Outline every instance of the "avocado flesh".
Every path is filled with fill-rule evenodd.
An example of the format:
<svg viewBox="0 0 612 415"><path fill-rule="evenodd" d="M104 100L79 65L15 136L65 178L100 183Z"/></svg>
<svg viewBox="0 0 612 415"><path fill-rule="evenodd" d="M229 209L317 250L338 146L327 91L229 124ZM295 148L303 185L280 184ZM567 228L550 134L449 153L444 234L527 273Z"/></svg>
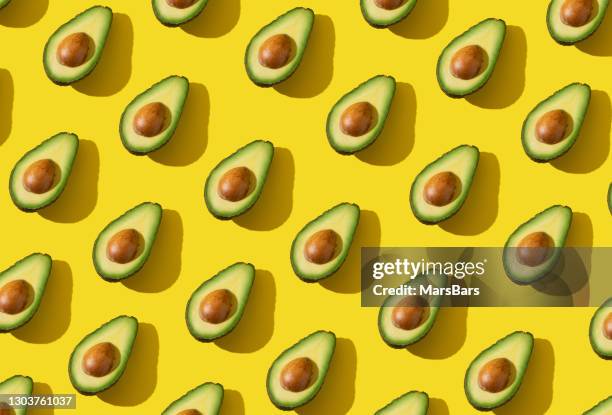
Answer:
<svg viewBox="0 0 612 415"><path fill-rule="evenodd" d="M111 25L113 15L111 8L100 6L94 6L81 13L57 29L51 36L45 45L43 61L45 71L50 80L59 85L67 85L75 82L87 76L96 66L102 54L108 35ZM81 65L76 67L69 67L61 64L58 60L56 54L58 46L62 40L69 35L77 32L85 32L91 39L95 47L90 49L90 55L86 61Z"/></svg>
<svg viewBox="0 0 612 415"><path fill-rule="evenodd" d="M600 25L605 15L608 4L608 0L593 0L593 11L589 20L585 25L577 27L570 26L564 23L561 18L561 8L565 0L552 0L549 5L547 13L547 21L548 31L555 41L564 45L570 45L581 41L592 35Z"/></svg>
<svg viewBox="0 0 612 415"><path fill-rule="evenodd" d="M67 183L77 154L79 142L78 138L75 134L67 133L60 133L44 141L36 147L25 154L16 164L11 173L9 187L11 198L16 206L23 211L35 211L43 208L53 203L61 194ZM23 175L31 164L41 159L50 159L55 163L56 169L55 183L51 189L44 193L39 194L28 191L23 184Z"/></svg>
<svg viewBox="0 0 612 415"><path fill-rule="evenodd" d="M438 223L451 217L460 209L468 195L479 160L479 151L476 146L462 145L446 153L436 160L425 167L415 179L412 185L410 195L410 201L412 210L416 218L420 221L427 224L433 224ZM453 172L461 181L460 193L449 203L443 206L436 206L428 203L423 196L425 186L430 178L435 175L444 172Z"/></svg>
<svg viewBox="0 0 612 415"><path fill-rule="evenodd" d="M270 86L282 82L293 74L299 65L301 61L308 42L314 21L314 12L307 8L297 7L280 16L275 20L261 29L252 39L247 48L245 56L245 65L248 76L255 84L262 86ZM279 69L268 68L259 63L259 50L263 42L272 36L284 33L293 39L295 50L292 51L292 57L288 63Z"/></svg>
<svg viewBox="0 0 612 415"><path fill-rule="evenodd" d="M222 219L228 219L243 214L253 206L258 199L264 186L274 153L274 146L268 141L256 140L239 149L234 153L223 160L211 171L206 181L204 195L205 202L209 211L216 217ZM254 187L248 195L241 200L234 202L221 198L217 191L220 179L228 171L237 167L247 167L253 174L256 180Z"/></svg>
<svg viewBox="0 0 612 415"><path fill-rule="evenodd" d="M0 9L6 6L10 3L11 0L0 0Z"/></svg>
<svg viewBox="0 0 612 415"><path fill-rule="evenodd" d="M141 269L144 265L149 256L155 240L162 216L162 207L158 204L149 202L145 202L131 209L105 227L99 235L94 245L93 252L93 260L96 271L101 277L107 280L116 281L124 279L132 275ZM140 246L141 252L134 260L125 264L116 263L108 259L106 251L109 240L117 233L125 229L134 229L138 231L142 237L144 243L144 247Z"/></svg>
<svg viewBox="0 0 612 415"><path fill-rule="evenodd" d="M466 372L464 386L466 395L471 405L480 410L488 410L501 406L510 400L518 391L527 368L532 351L534 341L532 333L517 331L503 338L487 349L480 353L470 365ZM514 367L515 371L512 381L506 388L499 392L493 393L484 390L480 388L478 379L480 369L487 363L492 360L499 358L505 358L511 361Z"/></svg>
<svg viewBox="0 0 612 415"><path fill-rule="evenodd" d="M178 125L189 90L189 83L187 79L183 77L174 75L166 78L155 84L132 100L128 105L122 115L120 125L120 134L123 145L129 151L134 154L145 154L157 150L168 142L172 137ZM133 122L136 114L143 106L160 101L169 111L167 124L163 130L157 135L150 137L142 136L136 133L133 126Z"/></svg>
<svg viewBox="0 0 612 415"><path fill-rule="evenodd" d="M611 396L606 399L600 402L594 407L587 411L582 414L584 415L609 415L612 411L612 396Z"/></svg>
<svg viewBox="0 0 612 415"><path fill-rule="evenodd" d="M555 205L539 213L517 228L511 235L505 244L503 256L503 262L506 273L511 280L518 284L530 284L546 276L555 266L560 256L565 243L572 219L572 211L570 207ZM518 261L517 256L517 248L524 237L535 232L544 232L548 234L554 243L553 253L540 265L534 266L525 265Z"/></svg>
<svg viewBox="0 0 612 415"><path fill-rule="evenodd" d="M608 298L596 311L591 320L589 331L589 337L592 348L599 356L605 359L612 359L612 339L608 339L604 334L603 330L603 326L609 314L612 313L612 298Z"/></svg>
<svg viewBox="0 0 612 415"><path fill-rule="evenodd" d="M429 398L426 393L417 391L411 391L397 398L383 408L377 411L374 415L427 415L429 402Z"/></svg>
<svg viewBox="0 0 612 415"><path fill-rule="evenodd" d="M395 78L388 76L378 75L363 83L342 97L334 106L328 115L327 124L327 134L330 145L338 152L342 154L351 154L363 149L373 143L382 131L393 99L396 87ZM355 137L344 133L340 127L340 120L345 110L350 106L359 102L369 102L377 111L376 124L370 127L369 131L361 136Z"/></svg>
<svg viewBox="0 0 612 415"><path fill-rule="evenodd" d="M360 212L359 206L355 204L345 203L341 203L328 210L307 224L297 235L292 243L291 252L291 263L294 271L299 278L305 281L310 282L321 280L330 276L340 268L348 255L355 231L359 222ZM318 264L308 261L304 253L304 249L308 240L315 232L330 229L336 232L342 240L341 249L331 261L323 264Z"/></svg>
<svg viewBox="0 0 612 415"><path fill-rule="evenodd" d="M209 0L197 0L190 6L183 9L171 6L168 4L167 0L152 0L152 5L154 13L158 20L164 25L173 27L181 25L195 18L203 11Z"/></svg>
<svg viewBox="0 0 612 415"><path fill-rule="evenodd" d="M560 156L567 152L573 145L578 138L590 101L591 89L587 84L573 83L561 89L537 105L528 115L523 125L522 132L522 141L523 147L527 155L533 160L542 162L551 160ZM555 110L562 110L571 116L571 131L567 131L564 139L555 144L547 144L539 141L536 135L536 124L541 117L548 112Z"/></svg>
<svg viewBox="0 0 612 415"><path fill-rule="evenodd" d="M0 395L5 395L7 398L2 399L0 401L9 404L8 400L8 396L20 395L31 396L33 391L33 381L29 376L16 375L7 379L0 383ZM13 408L13 412L9 412L10 415L26 415L27 412L27 408Z"/></svg>
<svg viewBox="0 0 612 415"><path fill-rule="evenodd" d="M377 6L374 0L361 0L360 3L363 16L370 25L379 28L384 28L395 24L401 21L407 17L413 9L417 2L417 0L405 0L401 6L393 10L387 10Z"/></svg>
<svg viewBox="0 0 612 415"><path fill-rule="evenodd" d="M481 88L489 79L494 69L505 38L506 25L503 20L490 18L482 21L454 39L449 44L442 52L437 63L437 76L438 82L443 92L452 97L461 97L472 93ZM456 77L451 73L450 68L451 61L456 52L460 49L469 45L478 45L487 53L486 67L481 69L480 73L472 79L464 80Z"/></svg>
<svg viewBox="0 0 612 415"><path fill-rule="evenodd" d="M304 338L281 354L272 364L268 372L267 379L267 389L268 395L273 404L280 409L285 410L290 410L304 405L314 398L322 387L326 375L335 349L336 337L334 333L325 331L317 331ZM280 381L280 377L282 370L286 364L295 359L304 357L309 358L316 364L317 370L317 378L313 380L308 388L300 392L294 392L284 389Z"/></svg>
<svg viewBox="0 0 612 415"><path fill-rule="evenodd" d="M236 263L221 271L198 287L189 300L186 311L186 320L189 331L196 339L203 341L210 341L221 337L227 334L233 330L239 322L243 314L254 281L255 273L255 269L252 264L242 263ZM213 324L203 320L199 314L199 307L202 300L211 292L219 289L225 289L230 291L234 295L236 303L234 309L228 319L221 323L217 324Z"/></svg>
<svg viewBox="0 0 612 415"><path fill-rule="evenodd" d="M207 382L191 390L168 406L161 415L176 415L185 410L194 409L205 415L218 415L222 404L224 393L223 385Z"/></svg>
<svg viewBox="0 0 612 415"><path fill-rule="evenodd" d="M70 357L69 368L69 375L72 385L81 393L87 395L95 394L107 389L117 382L125 370L138 330L138 321L133 317L124 315L115 318L104 324L93 332L87 335L75 348ZM95 377L88 374L82 368L83 355L92 347L102 342L107 342L111 343L116 347L120 354L120 359L116 367L107 375L100 377Z"/></svg>

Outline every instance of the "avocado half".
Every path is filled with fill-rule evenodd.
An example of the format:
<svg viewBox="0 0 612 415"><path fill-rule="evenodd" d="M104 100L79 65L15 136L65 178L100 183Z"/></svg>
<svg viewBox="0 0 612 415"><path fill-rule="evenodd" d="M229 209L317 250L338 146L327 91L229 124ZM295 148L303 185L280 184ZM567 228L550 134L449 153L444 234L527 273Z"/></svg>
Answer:
<svg viewBox="0 0 612 415"><path fill-rule="evenodd" d="M0 383L0 395L4 397L0 399L0 403L9 404L8 397L17 395L28 396L32 395L34 383L29 376L15 375L5 380ZM6 410L5 414L12 415L26 415L27 411L27 407L23 407L19 408L13 408ZM0 409L4 409L2 405L0 405Z"/></svg>
<svg viewBox="0 0 612 415"><path fill-rule="evenodd" d="M419 391L411 391L397 398L381 409L377 411L374 415L427 415L429 403L429 398L427 393Z"/></svg>
<svg viewBox="0 0 612 415"><path fill-rule="evenodd" d="M154 13L157 19L163 24L170 27L179 26L199 16L206 6L209 0L199 0L179 1L171 2L167 0L152 0L151 2Z"/></svg>
<svg viewBox="0 0 612 415"><path fill-rule="evenodd" d="M110 30L113 14L111 8L100 6L95 6L86 10L58 28L50 37L45 46L43 56L43 62L45 71L50 80L59 85L67 85L76 82L91 73L99 61L101 56ZM89 41L89 49L85 61L77 66L67 66L58 61L57 52L60 45L68 36L83 32Z"/></svg>
<svg viewBox="0 0 612 415"><path fill-rule="evenodd" d="M352 154L365 148L372 144L383 130L396 89L396 83L393 77L382 75L378 75L366 81L342 97L334 106L328 115L326 131L329 143L339 154ZM352 124L355 129L355 123L365 123L369 124L367 128L361 128L362 131L356 132L345 131L343 127L344 122Z"/></svg>
<svg viewBox="0 0 612 415"><path fill-rule="evenodd" d="M612 184L610 184L608 191L608 198L607 196L608 201L608 205L611 215L612 213Z"/></svg>
<svg viewBox="0 0 612 415"><path fill-rule="evenodd" d="M565 0L551 0L548 7L547 16L547 25L549 33L556 42L563 45L570 45L581 41L591 36L598 28L602 22L605 16L609 1L607 0L593 0L593 8L588 19L584 22L577 22L572 25L565 22L562 16L562 11L564 6Z"/></svg>
<svg viewBox="0 0 612 415"><path fill-rule="evenodd" d="M202 414L211 415L219 415L224 395L224 389L221 384L208 382L194 388L172 403L163 411L162 415Z"/></svg>
<svg viewBox="0 0 612 415"><path fill-rule="evenodd" d="M199 286L191 296L186 307L186 321L189 331L194 338L201 341L211 341L226 335L236 327L244 312L255 277L255 267L251 264L239 262L226 268ZM202 315L202 310L208 303L208 307L215 307L213 299L216 294L218 299L222 293L222 300L230 300L229 313L220 321L207 321ZM217 299L217 303L222 301ZM211 301L207 301L210 297Z"/></svg>
<svg viewBox="0 0 612 415"><path fill-rule="evenodd" d="M71 383L77 391L85 395L93 395L108 389L116 383L124 372L127 365L138 330L138 322L136 318L124 315L115 318L105 323L97 329L83 338L75 348L70 357L68 370ZM91 350L102 344L110 344L115 353L114 362L110 368L110 372L103 376L93 376L84 370L84 360L86 359L90 362L95 361L95 355L91 355Z"/></svg>
<svg viewBox="0 0 612 415"><path fill-rule="evenodd" d="M437 64L437 80L443 92L452 97L463 97L476 91L486 84L493 72L505 38L506 26L505 21L498 19L488 18L475 25L451 41L441 54ZM454 75L451 70L451 64L457 52L468 46L479 46L483 53L484 58L477 75L468 79L462 79Z"/></svg>
<svg viewBox="0 0 612 415"><path fill-rule="evenodd" d="M299 66L305 51L314 22L314 12L309 8L297 7L280 16L257 32L248 45L245 54L245 66L248 77L258 86L271 86L285 80L291 76ZM270 38L284 34L285 44L290 45L291 49L287 60L282 66L276 67L265 66L261 63L260 52Z"/></svg>
<svg viewBox="0 0 612 415"><path fill-rule="evenodd" d="M304 338L286 350L272 363L267 376L267 393L272 403L281 410L291 410L304 405L313 399L320 390L324 382L336 346L336 337L334 333L326 331L317 331ZM306 389L294 392L285 388L282 383L281 376L288 363L301 358L309 359L313 365L314 370Z"/></svg>
<svg viewBox="0 0 612 415"><path fill-rule="evenodd" d="M594 407L587 411L582 414L585 415L609 415L612 411L612 396L610 396L604 400L600 402Z"/></svg>
<svg viewBox="0 0 612 415"><path fill-rule="evenodd" d="M599 356L605 359L612 359L612 297L606 300L596 311L591 319L589 331L589 337L592 348Z"/></svg>
<svg viewBox="0 0 612 415"><path fill-rule="evenodd" d="M384 28L398 23L406 18L410 14L417 2L417 0L402 0L395 8L386 8L379 6L377 0L360 0L361 11L366 21L372 26L378 28Z"/></svg>
<svg viewBox="0 0 612 415"><path fill-rule="evenodd" d="M471 405L477 409L482 410L490 410L498 407L506 403L513 398L518 391L526 371L532 353L534 341L532 333L517 331L503 338L479 354L467 369L465 377L464 386L466 396ZM491 392L484 389L480 386L479 378L480 372L484 366L495 359L506 359L511 363L512 369L512 374L509 379L510 383L505 386L501 391L495 392Z"/></svg>

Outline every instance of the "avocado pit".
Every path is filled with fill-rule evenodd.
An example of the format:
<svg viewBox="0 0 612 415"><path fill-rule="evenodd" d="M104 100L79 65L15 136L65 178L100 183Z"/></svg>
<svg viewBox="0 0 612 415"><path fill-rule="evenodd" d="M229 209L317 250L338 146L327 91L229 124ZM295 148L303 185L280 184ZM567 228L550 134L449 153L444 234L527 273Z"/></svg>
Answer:
<svg viewBox="0 0 612 415"><path fill-rule="evenodd" d="M140 247L144 239L140 233L135 229L130 228L128 229L123 229L112 236L108 241L106 250L107 258L113 262L120 264L125 264L130 262L136 258L141 252Z"/></svg>
<svg viewBox="0 0 612 415"><path fill-rule="evenodd" d="M394 10L400 7L402 4L404 0L374 0L375 5L380 8L387 10Z"/></svg>
<svg viewBox="0 0 612 415"><path fill-rule="evenodd" d="M53 160L49 159L42 159L34 162L27 167L22 177L22 183L25 189L30 193L41 194L45 193L52 189L56 182L56 176L59 169Z"/></svg>
<svg viewBox="0 0 612 415"><path fill-rule="evenodd" d="M451 74L455 77L464 80L469 80L475 78L480 73L483 68L485 61L486 53L481 46L473 44L474 45L468 45L461 48L455 52L451 59L450 68Z"/></svg>
<svg viewBox="0 0 612 415"><path fill-rule="evenodd" d="M168 108L161 102L151 102L140 108L136 113L133 120L133 130L139 135L147 137L152 137L157 135L164 131L167 126L167 119L169 118L170 112Z"/></svg>
<svg viewBox="0 0 612 415"><path fill-rule="evenodd" d="M176 415L201 415L203 414L199 411L195 409L186 409L181 411Z"/></svg>
<svg viewBox="0 0 612 415"><path fill-rule="evenodd" d="M605 319L603 325L602 330L604 335L607 339L612 340L612 312L610 312Z"/></svg>
<svg viewBox="0 0 612 415"><path fill-rule="evenodd" d="M86 62L90 54L90 48L93 42L87 33L81 32L76 32L65 37L59 44L56 51L56 57L59 63L68 67L76 67L80 66Z"/></svg>
<svg viewBox="0 0 612 415"><path fill-rule="evenodd" d="M235 304L235 298L232 292L226 289L218 289L207 294L201 301L199 305L199 314L201 319L206 322L213 324L219 324L225 322L230 316Z"/></svg>
<svg viewBox="0 0 612 415"><path fill-rule="evenodd" d="M413 330L422 324L427 310L428 304L425 298L418 296L407 296L400 300L392 310L391 319L394 326L403 330Z"/></svg>
<svg viewBox="0 0 612 415"><path fill-rule="evenodd" d="M8 403L4 402L0 402L0 415L15 415L15 411L14 410Z"/></svg>
<svg viewBox="0 0 612 415"><path fill-rule="evenodd" d="M327 263L333 259L338 252L342 242L341 236L331 229L325 229L316 232L309 237L304 247L304 255L309 262L321 265Z"/></svg>
<svg viewBox="0 0 612 415"><path fill-rule="evenodd" d="M280 376L280 382L283 389L293 392L301 392L307 389L312 384L316 369L316 364L309 358L305 357L301 357L292 360L285 365L281 371Z"/></svg>
<svg viewBox="0 0 612 415"><path fill-rule="evenodd" d="M517 259L521 264L532 267L538 266L545 262L550 256L554 243L552 237L545 232L534 232L525 236L519 243L516 251Z"/></svg>
<svg viewBox="0 0 612 415"><path fill-rule="evenodd" d="M261 45L258 52L258 59L260 64L265 67L272 69L279 69L283 67L291 60L293 51L293 40L288 34L276 34L265 40Z"/></svg>
<svg viewBox="0 0 612 415"><path fill-rule="evenodd" d="M27 281L20 279L8 282L0 288L0 312L12 315L17 314L25 310L29 304L34 291L31 285Z"/></svg>
<svg viewBox="0 0 612 415"><path fill-rule="evenodd" d="M492 393L502 392L509 384L514 371L514 366L512 362L506 358L496 358L483 365L478 374L478 383L480 388L485 391Z"/></svg>
<svg viewBox="0 0 612 415"><path fill-rule="evenodd" d="M256 179L254 173L247 167L242 166L233 168L224 173L221 177L218 184L217 191L218 195L223 199L228 201L235 202L242 200L248 196L254 188Z"/></svg>
<svg viewBox="0 0 612 415"><path fill-rule="evenodd" d="M593 0L565 0L560 10L560 16L563 23L573 27L579 27L585 25L589 20L592 14L593 8Z"/></svg>
<svg viewBox="0 0 612 415"><path fill-rule="evenodd" d="M166 2L169 6L180 9L184 9L189 7L194 4L197 0L166 0Z"/></svg>
<svg viewBox="0 0 612 415"><path fill-rule="evenodd" d="M426 202L431 205L441 207L449 204L457 197L460 192L461 186L461 181L457 175L449 171L434 174L426 183L423 190L423 196Z"/></svg>
<svg viewBox="0 0 612 415"><path fill-rule="evenodd" d="M87 374L94 377L102 377L107 375L115 369L120 359L120 353L116 346L109 342L102 342L90 347L84 354L82 360L82 369Z"/></svg>
<svg viewBox="0 0 612 415"><path fill-rule="evenodd" d="M375 114L376 116L376 110L373 105L368 102L358 102L351 105L344 110L340 118L340 128L343 133L355 137L362 136L368 132L374 124Z"/></svg>
<svg viewBox="0 0 612 415"><path fill-rule="evenodd" d="M571 120L570 115L562 109L556 109L548 112L542 115L538 120L535 127L536 131L536 137L540 142L551 145L561 142L566 136Z"/></svg>

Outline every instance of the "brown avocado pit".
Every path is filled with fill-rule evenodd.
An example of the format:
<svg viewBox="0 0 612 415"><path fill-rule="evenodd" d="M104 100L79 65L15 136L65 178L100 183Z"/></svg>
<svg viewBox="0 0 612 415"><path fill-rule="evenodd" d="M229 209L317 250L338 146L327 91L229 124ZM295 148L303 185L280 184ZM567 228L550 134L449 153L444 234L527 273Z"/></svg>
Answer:
<svg viewBox="0 0 612 415"><path fill-rule="evenodd" d="M278 69L284 67L292 58L294 47L294 41L288 34L276 34L265 40L261 45L258 52L258 59L260 64L265 67L272 69Z"/></svg>
<svg viewBox="0 0 612 415"><path fill-rule="evenodd" d="M565 0L560 9L560 16L563 23L573 27L579 27L585 25L591 17L593 9L593 0Z"/></svg>
<svg viewBox="0 0 612 415"><path fill-rule="evenodd" d="M91 46L93 46L93 41L89 36L89 35L83 32L76 32L65 37L59 44L56 51L56 57L59 63L68 67L76 67L80 66L86 62L91 54L90 53Z"/></svg>
<svg viewBox="0 0 612 415"><path fill-rule="evenodd" d="M253 172L246 167L242 166L230 169L222 175L218 183L217 192L222 199L233 202L237 202L244 199L253 191L256 182L256 178Z"/></svg>
<svg viewBox="0 0 612 415"><path fill-rule="evenodd" d="M12 315L17 314L25 310L29 305L33 296L34 291L31 285L27 281L20 279L16 280L13 280L3 285L0 289L0 312Z"/></svg>
<svg viewBox="0 0 612 415"><path fill-rule="evenodd" d="M554 247L554 242L551 236L544 232L534 232L527 235L520 241L516 250L517 259L521 264L532 267L538 266L545 262L550 256Z"/></svg>
<svg viewBox="0 0 612 415"><path fill-rule="evenodd" d="M15 415L15 412L13 408L6 402L0 402L0 415Z"/></svg>
<svg viewBox="0 0 612 415"><path fill-rule="evenodd" d="M22 177L22 183L24 188L30 193L41 194L45 193L52 189L59 179L58 174L60 169L52 159L42 159L34 162L27 167Z"/></svg>
<svg viewBox="0 0 612 415"><path fill-rule="evenodd" d="M425 320L428 308L428 303L426 299L420 296L407 296L402 298L393 309L391 316L392 323L396 327L405 330L413 330L422 324Z"/></svg>
<svg viewBox="0 0 612 415"><path fill-rule="evenodd" d="M536 123L535 130L536 128L536 136L537 140L543 143L552 145L561 142L566 137L566 133L570 130L569 127L571 122L571 118L569 114L563 110L560 109L547 112L540 117Z"/></svg>
<svg viewBox="0 0 612 415"><path fill-rule="evenodd" d="M102 377L107 375L113 371L117 366L120 359L120 352L115 345L109 342L102 342L90 347L84 354L82 360L82 369L87 374L94 377Z"/></svg>
<svg viewBox="0 0 612 415"><path fill-rule="evenodd" d="M404 0L374 0L375 5L380 8L387 10L394 10L398 8L403 4Z"/></svg>
<svg viewBox="0 0 612 415"><path fill-rule="evenodd" d="M142 251L141 247L144 245L144 238L137 230L131 228L127 229L123 229L112 236L108 241L106 250L107 258L113 262L121 264L125 264L130 262L139 256Z"/></svg>
<svg viewBox="0 0 612 415"><path fill-rule="evenodd" d="M301 357L292 360L285 365L281 371L280 376L280 382L283 389L293 392L301 392L307 389L316 379L317 368L315 362L306 357Z"/></svg>
<svg viewBox="0 0 612 415"><path fill-rule="evenodd" d="M157 135L164 131L167 128L170 111L162 102L151 102L140 108L136 113L133 120L133 129L136 134L147 137L152 137Z"/></svg>
<svg viewBox="0 0 612 415"><path fill-rule="evenodd" d="M184 9L189 7L193 5L197 0L166 0L166 2L169 6L180 9Z"/></svg>
<svg viewBox="0 0 612 415"><path fill-rule="evenodd" d="M491 360L481 367L478 376L478 383L480 388L485 391L492 393L500 392L511 384L511 379L515 371L513 363L506 358L498 358Z"/></svg>
<svg viewBox="0 0 612 415"><path fill-rule="evenodd" d="M206 322L213 324L219 324L225 322L230 316L235 307L236 301L235 297L232 292L226 289L218 289L207 294L201 301L199 305L199 314L201 319Z"/></svg>
<svg viewBox="0 0 612 415"><path fill-rule="evenodd" d="M374 124L375 126L376 110L373 105L368 102L358 102L351 105L344 110L340 118L340 128L343 133L355 137L359 137L369 132Z"/></svg>
<svg viewBox="0 0 612 415"><path fill-rule="evenodd" d="M304 247L304 255L309 262L321 265L329 262L337 255L340 250L342 243L342 238L333 229L326 229L313 233L308 239Z"/></svg>
<svg viewBox="0 0 612 415"><path fill-rule="evenodd" d="M434 174L426 183L423 190L423 197L428 204L440 207L447 205L453 201L461 192L461 181L457 175L449 171Z"/></svg>
<svg viewBox="0 0 612 415"><path fill-rule="evenodd" d="M195 409L186 409L177 413L176 415L203 415L201 412Z"/></svg>
<svg viewBox="0 0 612 415"><path fill-rule="evenodd" d="M606 338L612 340L612 312L610 312L604 321L602 328L603 333Z"/></svg>
<svg viewBox="0 0 612 415"><path fill-rule="evenodd" d="M486 53L482 47L478 45L468 45L457 50L451 58L450 67L451 74L455 77L464 80L469 80L474 78L481 73L481 72L485 67Z"/></svg>

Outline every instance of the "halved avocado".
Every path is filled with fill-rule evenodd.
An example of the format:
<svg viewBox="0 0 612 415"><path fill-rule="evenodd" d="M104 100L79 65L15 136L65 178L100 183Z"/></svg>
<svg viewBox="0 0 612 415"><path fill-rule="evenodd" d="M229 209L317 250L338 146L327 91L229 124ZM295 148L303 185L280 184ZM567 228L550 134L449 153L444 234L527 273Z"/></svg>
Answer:
<svg viewBox="0 0 612 415"><path fill-rule="evenodd" d="M334 333L326 331L317 331L304 338L286 350L272 363L267 376L267 392L272 403L281 410L291 410L304 405L314 398L320 390L324 382L335 349L336 337Z"/></svg>
<svg viewBox="0 0 612 415"><path fill-rule="evenodd" d="M425 167L416 177L411 187L410 196L410 203L413 213L418 220L427 224L434 224L446 220L458 212L467 198L479 160L479 150L476 146L461 145L444 154L439 158Z"/></svg>
<svg viewBox="0 0 612 415"><path fill-rule="evenodd" d="M51 204L60 196L67 183L77 154L79 143L78 137L74 134L63 132L51 137L26 153L16 164L11 173L9 185L10 194L14 204L23 211L35 211Z"/></svg>
<svg viewBox="0 0 612 415"><path fill-rule="evenodd" d="M378 28L384 28L395 24L401 21L407 17L413 9L417 2L417 0L360 0L361 10L366 21L372 26Z"/></svg>
<svg viewBox="0 0 612 415"><path fill-rule="evenodd" d="M297 7L285 13L258 31L247 46L245 57L245 65L248 76L256 84L260 86L271 86L287 79L293 74L299 65L306 49L314 21L314 12L309 8Z"/></svg>
<svg viewBox="0 0 612 415"><path fill-rule="evenodd" d="M566 206L555 205L539 213L517 228L509 237L504 247L503 260L505 272L512 281L518 284L531 284L547 275L555 266L562 252L572 220L572 209Z"/></svg>
<svg viewBox="0 0 612 415"><path fill-rule="evenodd" d="M451 41L447 47L442 51L437 64L437 76L438 82L443 92L452 97L461 97L473 93L482 87L489 79L494 69L505 38L506 26L505 21L498 19L490 18L482 21L469 29Z"/></svg>
<svg viewBox="0 0 612 415"><path fill-rule="evenodd" d="M549 4L547 14L547 24L548 30L553 39L560 44L565 45L570 45L581 41L592 35L600 25L605 15L608 4L608 0L594 0L586 2L569 2L566 0L552 0Z"/></svg>
<svg viewBox="0 0 612 415"><path fill-rule="evenodd" d="M599 356L605 359L612 359L612 297L606 300L597 310L591 319L589 331L589 337L592 348Z"/></svg>
<svg viewBox="0 0 612 415"><path fill-rule="evenodd" d="M143 267L149 256L157 235L162 216L162 208L158 203L145 202L129 210L106 226L101 232L95 242L92 256L96 271L104 280L117 281L130 277Z"/></svg>
<svg viewBox="0 0 612 415"><path fill-rule="evenodd" d="M7 379L0 383L0 395L4 396L0 400L0 413L10 415L26 415L27 411L27 407L13 408L9 405L8 396L31 396L33 391L33 381L29 376L16 375Z"/></svg>
<svg viewBox="0 0 612 415"><path fill-rule="evenodd" d="M612 213L612 184L610 184L608 191L608 205L611 215Z"/></svg>
<svg viewBox="0 0 612 415"><path fill-rule="evenodd" d="M549 161L564 154L573 146L579 135L590 101L591 89L587 84L574 83L566 86L538 104L529 114L523 123L522 132L522 144L527 155L532 159L539 162Z"/></svg>
<svg viewBox="0 0 612 415"><path fill-rule="evenodd" d="M534 341L532 333L517 331L503 338L479 354L466 370L464 386L466 396L471 405L480 410L489 410L500 406L511 400L518 390L526 371L532 353Z"/></svg>
<svg viewBox="0 0 612 415"><path fill-rule="evenodd" d="M45 71L50 80L59 85L66 85L76 82L91 73L100 59L110 30L113 14L111 8L100 6L95 6L86 10L58 28L50 37L45 46L43 56L43 63Z"/></svg>
<svg viewBox="0 0 612 415"><path fill-rule="evenodd" d="M249 210L257 201L263 189L274 154L274 146L268 141L256 140L239 149L223 160L212 170L207 179L204 188L204 197L207 208L214 216L220 219L228 219L242 214Z"/></svg>
<svg viewBox="0 0 612 415"><path fill-rule="evenodd" d="M612 396L611 396L600 402L594 407L587 411L582 414L584 415L610 415L612 412Z"/></svg>
<svg viewBox="0 0 612 415"><path fill-rule="evenodd" d="M152 0L152 7L155 15L161 23L167 26L173 27L181 25L195 18L203 11L209 0Z"/></svg>
<svg viewBox="0 0 612 415"><path fill-rule="evenodd" d="M81 340L75 348L70 357L69 364L69 373L70 381L77 391L85 395L93 395L108 389L119 380L127 365L138 330L138 322L136 318L124 315L115 318L104 324Z"/></svg>
<svg viewBox="0 0 612 415"><path fill-rule="evenodd" d="M418 391L411 391L397 398L383 408L377 411L374 415L427 415L429 403L429 398L427 393Z"/></svg>
<svg viewBox="0 0 612 415"><path fill-rule="evenodd" d="M363 149L373 143L382 131L395 93L396 83L393 77L382 75L378 75L366 81L342 97L331 110L327 119L327 135L330 145L338 152L342 154L351 154Z"/></svg>
<svg viewBox="0 0 612 415"><path fill-rule="evenodd" d="M199 286L189 299L186 309L186 320L187 326L192 336L201 341L211 341L226 335L234 329L239 322L244 312L255 277L255 267L251 264L239 262L226 268Z"/></svg>
<svg viewBox="0 0 612 415"><path fill-rule="evenodd" d="M11 0L0 0L0 9L1 9L9 4Z"/></svg>
<svg viewBox="0 0 612 415"><path fill-rule="evenodd" d="M191 390L168 406L161 415L219 415L224 395L224 390L222 384L207 382Z"/></svg>
<svg viewBox="0 0 612 415"><path fill-rule="evenodd" d="M189 83L186 77L172 75L158 82L132 100L125 109L121 117L119 132L124 146L127 150L134 154L142 155L159 149L171 139L178 125L189 90Z"/></svg>
<svg viewBox="0 0 612 415"><path fill-rule="evenodd" d="M326 211L303 227L293 241L290 255L292 267L297 276L305 282L314 282L329 277L339 269L347 257L360 217L360 209L357 204L341 203Z"/></svg>

